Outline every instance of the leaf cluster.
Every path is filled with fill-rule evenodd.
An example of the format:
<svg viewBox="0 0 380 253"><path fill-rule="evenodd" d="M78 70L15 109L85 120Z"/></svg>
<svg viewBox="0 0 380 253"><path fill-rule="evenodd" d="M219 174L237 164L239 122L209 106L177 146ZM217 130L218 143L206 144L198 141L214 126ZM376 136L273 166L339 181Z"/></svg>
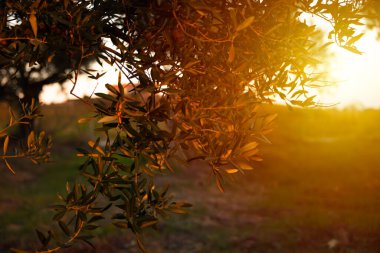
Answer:
<svg viewBox="0 0 380 253"><path fill-rule="evenodd" d="M38 113L38 106L33 100L31 105L23 104L21 105L23 114L18 117L14 114L11 108L9 108L9 123L4 128L0 129L0 138L3 142L3 151L1 156L0 154L0 158L4 163L9 170L14 174L16 173L13 169L11 165L8 160L13 159L27 158L33 162L37 164L43 162L48 162L49 160L52 147L52 140L50 136L46 136L45 132L41 131L37 136L34 131L31 131L27 137L27 139L19 141L18 145L15 145L15 141L16 143L18 139L12 136L12 130L18 125L29 125L31 120L42 116ZM10 146L14 146L14 152L10 153L9 149Z"/></svg>

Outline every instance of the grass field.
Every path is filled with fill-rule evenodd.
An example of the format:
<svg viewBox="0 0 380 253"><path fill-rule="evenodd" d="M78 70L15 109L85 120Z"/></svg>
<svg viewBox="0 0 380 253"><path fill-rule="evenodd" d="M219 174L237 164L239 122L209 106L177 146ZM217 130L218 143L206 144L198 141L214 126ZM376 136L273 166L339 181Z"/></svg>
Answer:
<svg viewBox="0 0 380 253"><path fill-rule="evenodd" d="M282 107L272 107L266 109L279 114L273 133L269 136L273 145L262 145L263 162L256 165L254 170L234 178L226 187L226 193L219 193L208 168L200 163L193 163L178 170L176 174L158 179L163 183L170 182L175 197L195 204L190 214L173 216L162 222L157 231L146 231L145 241L150 252L193 252L306 253L341 252L354 253L380 253L380 111L301 109L290 111ZM42 167L38 167L23 163L16 167L18 174L13 177L5 168L1 168L0 186L0 252L6 252L11 246L28 245L35 239L34 228L48 228L52 214L46 207L56 201L56 193L63 191L66 180L74 180L79 162L75 159L75 145L83 145L85 139L94 136L87 126L77 126L75 122L79 115L88 113L85 108L75 109L67 111L67 106L45 107L46 117L42 123L55 134L56 144L53 162ZM94 241L98 252L137 252L133 238L130 233L122 233L111 226L105 226ZM87 246L80 245L68 252L92 252Z"/></svg>

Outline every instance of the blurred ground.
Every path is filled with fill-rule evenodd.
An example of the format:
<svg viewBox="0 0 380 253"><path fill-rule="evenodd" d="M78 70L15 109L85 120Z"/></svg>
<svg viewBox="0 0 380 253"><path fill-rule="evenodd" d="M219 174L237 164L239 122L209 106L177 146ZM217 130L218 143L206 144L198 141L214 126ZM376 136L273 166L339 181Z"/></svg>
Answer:
<svg viewBox="0 0 380 253"><path fill-rule="evenodd" d="M256 165L254 170L232 178L226 188L226 193L219 192L207 167L198 162L177 170L177 174L159 179L162 184L169 182L175 198L193 203L192 213L185 215L174 215L161 223L156 231L146 231L145 240L149 252L237 252L264 253L281 252L314 253L333 252L380 253L380 111L374 110L357 111L349 110L338 111L333 109L324 110L298 109L290 111L282 107L271 107L266 110L280 114L271 137L273 145L262 145L263 162ZM79 162L75 156L75 147L81 145L94 136L89 125L76 125L77 118L88 113L86 108L71 101L70 105L57 105L44 108L46 116L41 123L55 135L55 153L53 163L40 167L24 163L17 164L17 175L13 176L2 166L0 172L0 252L6 252L11 247L30 244L35 241L34 228L49 228L52 213L46 207L56 201L56 193L64 190L66 180L74 180ZM123 233L110 225L97 232L96 252L137 252L136 243L130 233ZM79 245L66 252L93 252L87 245Z"/></svg>

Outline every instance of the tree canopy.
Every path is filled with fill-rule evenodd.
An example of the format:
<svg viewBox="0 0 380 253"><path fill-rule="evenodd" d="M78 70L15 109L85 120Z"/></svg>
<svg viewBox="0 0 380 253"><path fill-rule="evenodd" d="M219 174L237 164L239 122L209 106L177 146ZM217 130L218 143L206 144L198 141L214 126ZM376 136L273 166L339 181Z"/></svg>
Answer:
<svg viewBox="0 0 380 253"><path fill-rule="evenodd" d="M64 235L58 236L50 231L46 233L38 231L42 252L54 252L79 240L88 242L88 231L96 228L95 223L111 205L117 207L119 212L113 216L114 224L123 229L131 229L137 236L140 248L145 250L139 237L143 228L155 226L160 215L170 212L182 213L189 204L170 201L166 189L160 190L155 187L153 175L173 170L169 160L179 149L190 150L193 155L188 160L201 159L206 160L215 176L217 186L223 192L223 179L225 175L252 169L254 163L262 160L258 155L258 144L269 141L266 137L275 116L262 114L259 109L260 104L270 102L273 95L278 95L289 105L311 106L315 103L307 88L314 85L318 78L313 72L327 44L321 41L318 28L302 19L303 12L322 18L331 25L330 41L354 53L361 53L354 45L361 36L355 29L369 13L366 1L356 0L226 0L222 1L206 0L74 0L54 1L0 0L0 98L7 89L17 90L13 95L26 98L37 97L18 87L27 85L27 89L39 94L42 85L69 79L73 86L86 84L78 82L78 75L85 73L95 80L104 74L88 68L88 62L95 61L100 65L109 64L119 69L118 90L111 84L105 84L110 93L97 93L98 100L82 100L95 108L94 117L80 121L96 119L99 124L100 139L89 142L89 149L80 149L79 155L88 158L80 168L80 173L88 182L67 185L67 196L61 196L62 203L53 207L57 212L54 217ZM44 134L38 135L32 132L25 147L39 152L30 153L30 158L39 155L45 160L51 141L44 142ZM7 147L9 140L7 127L0 134L4 139L4 154L1 158L8 164ZM122 75L134 86L130 92L136 95L131 97L123 88ZM96 201L101 196L106 197L108 205L99 206ZM30 108L31 100L26 99L24 108ZM9 127L17 122L13 115ZM34 81L26 81L25 76Z"/></svg>

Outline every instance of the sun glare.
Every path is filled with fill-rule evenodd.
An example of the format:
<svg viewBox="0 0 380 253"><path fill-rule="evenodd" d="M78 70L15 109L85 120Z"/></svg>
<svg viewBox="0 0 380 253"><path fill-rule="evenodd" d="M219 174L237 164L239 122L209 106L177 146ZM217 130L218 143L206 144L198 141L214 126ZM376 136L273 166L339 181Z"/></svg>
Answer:
<svg viewBox="0 0 380 253"><path fill-rule="evenodd" d="M322 80L329 84L326 88L318 90L319 103L330 105L335 105L340 108L344 108L353 106L361 108L376 108L380 107L380 71L377 69L380 64L380 40L377 36L376 31L367 30L364 26L362 27L356 27L359 33L364 33L364 35L356 44L357 48L364 53L361 55L355 54L333 43L330 47L331 56L326 61L327 68L322 68L327 72L327 80ZM331 31L331 25L320 18L307 14L302 14L301 19L308 23L312 23L327 33Z"/></svg>
<svg viewBox="0 0 380 253"><path fill-rule="evenodd" d="M379 69L380 59L380 43L377 39L377 34L373 31L365 31L365 35L357 43L357 47L364 53L361 55L354 54L335 45L332 46L331 50L334 54L329 61L330 67L329 71L332 79L336 84L331 90L329 100L334 100L340 107L344 107L352 105L363 107L380 107L380 73Z"/></svg>

